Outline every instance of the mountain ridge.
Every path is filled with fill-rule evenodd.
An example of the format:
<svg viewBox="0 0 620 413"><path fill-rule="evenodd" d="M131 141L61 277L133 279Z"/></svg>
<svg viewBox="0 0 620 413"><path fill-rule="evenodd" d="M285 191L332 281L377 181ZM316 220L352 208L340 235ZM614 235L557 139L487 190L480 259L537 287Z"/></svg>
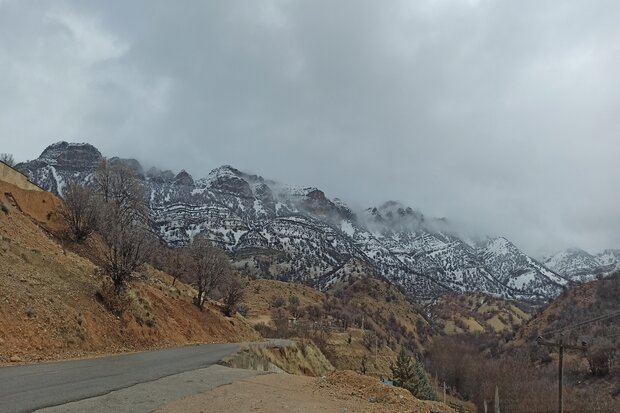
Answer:
<svg viewBox="0 0 620 413"><path fill-rule="evenodd" d="M126 163L136 171L144 182L155 232L166 242L172 244L187 244L192 237L200 232L230 252L237 266L258 276L307 283L322 290L355 274L364 272L383 277L402 287L413 297L430 298L446 292L483 292L500 297L539 301L557 296L571 281L522 252L505 238L507 248L502 250L470 245L451 231L446 218L428 218L418 211L393 200L356 214L339 199L330 199L319 188L290 186L243 172L229 165L224 165L211 171L207 177L196 179L183 169L178 173L151 168L146 174L137 160L110 159ZM43 188L60 195L67 182L72 179L89 186L102 155L93 145L60 142L47 147L37 160L20 163L16 166Z"/></svg>
<svg viewBox="0 0 620 413"><path fill-rule="evenodd" d="M555 271L564 274L566 278L574 281L581 282L591 281L600 276L620 270L620 249L608 249L596 254L592 254L580 248L572 247L558 252L542 259L546 266Z"/></svg>

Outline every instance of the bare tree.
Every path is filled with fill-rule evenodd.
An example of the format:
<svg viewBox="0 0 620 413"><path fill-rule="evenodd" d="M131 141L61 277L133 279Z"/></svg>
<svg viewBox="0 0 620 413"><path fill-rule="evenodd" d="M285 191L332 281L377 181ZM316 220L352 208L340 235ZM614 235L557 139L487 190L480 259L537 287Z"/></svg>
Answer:
<svg viewBox="0 0 620 413"><path fill-rule="evenodd" d="M271 317L276 329L276 336L280 338L284 338L288 336L288 314L286 310L282 307L278 307L271 310Z"/></svg>
<svg viewBox="0 0 620 413"><path fill-rule="evenodd" d="M104 245L100 255L100 264L113 283L116 294L122 293L125 284L131 275L135 271L146 261L148 249L151 239L148 227L148 213L142 185L138 177L132 170L121 164L110 165L106 163L105 187L95 183L101 195L99 222L98 228Z"/></svg>
<svg viewBox="0 0 620 413"><path fill-rule="evenodd" d="M237 311L237 307L243 298L245 291L246 284L237 276L232 276L229 280L226 285L224 291L224 311L225 315L230 317Z"/></svg>
<svg viewBox="0 0 620 413"><path fill-rule="evenodd" d="M186 247L173 247L161 246L154 251L153 264L154 262L155 267L169 274L173 279L172 286L174 286L177 280L188 272L188 267L191 260L189 249Z"/></svg>
<svg viewBox="0 0 620 413"><path fill-rule="evenodd" d="M61 204L58 210L60 214L66 221L71 238L77 242L83 242L95 230L97 222L97 203L95 195L91 190L77 183L69 183L64 190L64 196Z"/></svg>
<svg viewBox="0 0 620 413"><path fill-rule="evenodd" d="M110 190L112 178L112 173L111 166L108 160L104 158L99 164L94 174L93 183L96 190L102 197L105 203L109 202L110 198Z"/></svg>
<svg viewBox="0 0 620 413"><path fill-rule="evenodd" d="M15 165L15 161L13 155L8 153L0 153L0 161L12 167Z"/></svg>
<svg viewBox="0 0 620 413"><path fill-rule="evenodd" d="M205 237L199 236L193 239L191 247L192 265L191 271L193 280L192 281L193 286L197 289L197 296L194 303L202 310L204 307L204 303L208 294L212 293L217 287L221 286L226 279L231 274L232 270L229 258L224 251L215 247Z"/></svg>

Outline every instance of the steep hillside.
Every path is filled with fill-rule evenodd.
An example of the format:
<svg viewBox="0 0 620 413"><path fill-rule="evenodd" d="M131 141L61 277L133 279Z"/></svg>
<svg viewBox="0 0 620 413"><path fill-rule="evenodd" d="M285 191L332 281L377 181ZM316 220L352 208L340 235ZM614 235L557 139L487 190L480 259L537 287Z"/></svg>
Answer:
<svg viewBox="0 0 620 413"><path fill-rule="evenodd" d="M421 351L428 342L433 328L415 306L396 288L381 280L365 277L359 277L338 285L324 293L303 285L270 280L258 279L251 282L244 299L248 312L247 319L267 336L313 338L336 368L358 370L364 365L368 374L387 377L391 374L389 368L400 346L405 346L411 351Z"/></svg>
<svg viewBox="0 0 620 413"><path fill-rule="evenodd" d="M608 278L573 287L568 290L543 309L538 309L514 334L506 332L500 340L497 334L448 334L436 337L428 348L425 358L429 372L448 384L450 392L473 401L481 412L484 401L493 400L497 385L502 411L532 412L537 411L557 411L557 393L548 391L558 386L558 348L537 344L539 335L545 343L557 343L563 332L564 343L571 346L564 351L563 372L565 411L613 413L620 411L620 305L620 273ZM503 313L504 322L509 320L506 314L512 313L515 320L521 311L507 303L495 302L487 297L469 297L454 296L440 299L435 312L441 311L459 320L458 330L475 331L476 312ZM575 348L586 342L586 351ZM465 313L462 308L471 308Z"/></svg>
<svg viewBox="0 0 620 413"><path fill-rule="evenodd" d="M475 333L511 333L523 325L531 318L530 309L522 308L515 302L500 299L479 293L459 295L451 294L439 297L428 309L439 328L447 334Z"/></svg>
<svg viewBox="0 0 620 413"><path fill-rule="evenodd" d="M578 343L585 341L594 346L601 342L609 340L620 349L620 272L612 275L600 280L595 280L568 290L542 310L525 325L520 334L521 338L531 340L540 335L544 337L556 337L563 332L568 341ZM603 320L597 321L600 317Z"/></svg>
<svg viewBox="0 0 620 413"><path fill-rule="evenodd" d="M586 343L587 351L568 350L565 360L566 384L582 397L596 395L597 401L602 411L619 411L620 407L620 342L620 272L606 278L590 282L567 291L551 303L528 322L520 332L516 341L511 345L515 348L529 346L532 350L532 358L543 365L557 357L557 351L549 352L549 348L537 348L535 339L540 336L547 341L558 342L560 334L564 334L564 342L570 345L579 345Z"/></svg>
<svg viewBox="0 0 620 413"><path fill-rule="evenodd" d="M194 235L201 233L230 252L239 267L248 273L267 278L302 282L324 290L353 276L364 274L382 277L404 288L408 295L426 300L448 292L484 292L500 297L536 301L546 300L557 295L566 284L566 280L521 252L513 244L509 254L497 253L496 249L480 249L467 243L450 230L450 223L444 219L427 218L419 212L393 201L357 214L337 199L330 199L319 189L312 187L291 187L225 166L215 169L204 179L195 179L185 171L174 173L153 168L146 172L136 160L111 158L111 162L123 162L142 177L148 195L153 229L169 244L187 244ZM47 147L38 159L16 165L35 182L54 193L60 194L68 181L76 180L88 186L103 155L91 145L60 142Z"/></svg>
<svg viewBox="0 0 620 413"><path fill-rule="evenodd" d="M170 276L148 268L141 272L129 289L126 311L118 318L96 298L101 294L102 279L92 262L61 245L53 233L63 228L63 223L53 211L58 201L51 193L26 191L0 181L0 363L56 359L129 350L136 350L201 342L228 341L241 341L256 338L257 334L240 318L225 318L216 306L211 305L202 313L190 302L194 291L179 282L172 288Z"/></svg>

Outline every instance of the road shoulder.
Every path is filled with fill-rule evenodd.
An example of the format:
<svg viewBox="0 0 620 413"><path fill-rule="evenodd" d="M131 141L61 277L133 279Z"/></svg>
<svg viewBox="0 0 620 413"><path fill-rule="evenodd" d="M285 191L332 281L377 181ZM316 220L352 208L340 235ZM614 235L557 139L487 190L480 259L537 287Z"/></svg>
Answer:
<svg viewBox="0 0 620 413"><path fill-rule="evenodd" d="M214 365L209 367L168 376L151 382L142 383L119 390L113 391L105 395L90 398L58 406L37 410L38 413L79 413L87 411L91 413L105 412L128 413L152 412L161 406L211 390L223 385L262 374L256 371L230 368L218 365Z"/></svg>
<svg viewBox="0 0 620 413"><path fill-rule="evenodd" d="M377 379L358 375L352 372L341 372L325 377L318 378L280 373L240 379L229 385L219 387L191 397L166 404L155 413L218 413L237 412L276 413L293 411L297 413L336 412L399 413L405 411L413 413L426 413L430 411L453 412L451 408L440 403L417 400L406 390L380 384Z"/></svg>

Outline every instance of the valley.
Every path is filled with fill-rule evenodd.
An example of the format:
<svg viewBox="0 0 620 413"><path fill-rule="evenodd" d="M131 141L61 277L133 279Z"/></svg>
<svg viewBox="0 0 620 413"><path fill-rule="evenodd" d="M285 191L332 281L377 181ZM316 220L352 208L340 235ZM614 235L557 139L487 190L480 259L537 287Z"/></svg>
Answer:
<svg viewBox="0 0 620 413"><path fill-rule="evenodd" d="M112 158L108 161L131 169L146 192L151 229L161 246L152 245L147 262L131 275L121 301L115 301L97 255L104 240L96 232L80 243L67 237L68 224L61 210L63 190L75 184L91 187L102 155L91 145L59 143L48 147L38 160L18 165L41 189L28 190L0 181L2 211L0 215L0 363L18 365L23 363L83 358L204 343L246 342L277 338L293 341L283 347L245 347L223 364L308 377L304 379L255 379L279 387L278 380L287 380L307 393L318 387L332 396L353 386L355 395L380 391L367 378L390 378L402 349L413 354L439 401L446 384L446 410L477 412L498 386L503 411L552 409L553 401L541 389L553 386L555 353L536 344L538 335L551 339L564 331L568 341L592 343L586 355L572 354L566 359L567 404L585 409L596 404L602 412L613 412L618 402L617 372L618 326L615 315L619 315L615 249L594 256L576 249L539 261L525 254L506 238L496 237L473 243L450 231L448 220L427 218L419 212L394 201L356 213L339 200L330 200L318 188L293 188L227 167L217 168L205 179L195 181L187 172L171 173L152 170L145 173L137 161ZM174 251L186 251L193 237L204 237L228 255L245 288L234 313L227 315L222 289L207 297L203 309L196 305L196 284L189 267L179 261L176 268L167 261ZM416 399L396 402L390 389L377 409L410 407L422 411L430 406ZM177 404L165 405L163 412L192 406L199 400L223 397L213 389ZM361 399L336 399L337 404L355 406ZM510 369L529 379L527 387ZM588 389L595 389L596 398L586 396ZM610 317L597 320L599 313Z"/></svg>

